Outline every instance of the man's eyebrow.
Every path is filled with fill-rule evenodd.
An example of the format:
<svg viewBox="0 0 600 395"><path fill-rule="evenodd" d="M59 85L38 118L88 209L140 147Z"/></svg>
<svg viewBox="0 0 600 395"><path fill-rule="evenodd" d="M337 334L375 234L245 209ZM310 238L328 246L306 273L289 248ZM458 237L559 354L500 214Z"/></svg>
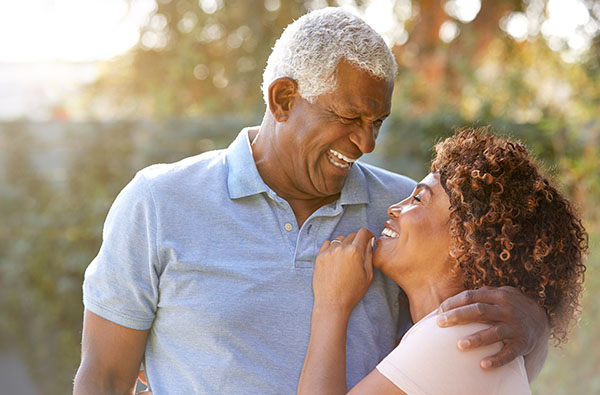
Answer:
<svg viewBox="0 0 600 395"><path fill-rule="evenodd" d="M355 105L348 105L344 106L339 106L333 107L340 112L347 113L360 114L360 110L359 108L354 106Z"/></svg>
<svg viewBox="0 0 600 395"><path fill-rule="evenodd" d="M418 183L415 188L415 189L419 189L419 188L427 190L431 195L434 195L434 193L431 187L428 185L424 183Z"/></svg>
<svg viewBox="0 0 600 395"><path fill-rule="evenodd" d="M352 114L352 116L357 116L362 114L360 109L355 107L348 107L348 108L338 111L340 112L348 115ZM385 120L391 113L389 112L379 117L376 118L379 120Z"/></svg>
<svg viewBox="0 0 600 395"><path fill-rule="evenodd" d="M357 115L362 114L363 110L361 106L356 104L357 103L347 103L343 105L333 105L332 107L335 111L347 114L353 114ZM391 113L392 112L388 112L384 114L378 119L384 119L388 117Z"/></svg>

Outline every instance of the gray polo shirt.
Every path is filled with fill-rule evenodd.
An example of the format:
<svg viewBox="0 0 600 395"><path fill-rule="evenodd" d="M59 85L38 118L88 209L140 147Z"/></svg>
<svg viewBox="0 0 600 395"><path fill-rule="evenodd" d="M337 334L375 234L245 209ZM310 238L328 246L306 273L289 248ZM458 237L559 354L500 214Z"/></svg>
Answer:
<svg viewBox="0 0 600 395"><path fill-rule="evenodd" d="M85 308L117 324L134 329L150 329L145 354L145 365L150 387L154 394L295 394L308 341L312 303L312 266L322 241L366 227L376 234L381 233L389 204L405 199L414 186L413 180L367 165L354 163L338 200L317 210L299 229L289 204L274 193L262 180L253 161L247 130L243 130L227 149L209 152L171 164L154 165L139 172L117 197L106 218L101 249L86 271L83 287ZM397 336L408 324L407 306L398 306L398 286L377 271L370 289L351 314L347 344L347 379L350 388L366 375L393 349Z"/></svg>

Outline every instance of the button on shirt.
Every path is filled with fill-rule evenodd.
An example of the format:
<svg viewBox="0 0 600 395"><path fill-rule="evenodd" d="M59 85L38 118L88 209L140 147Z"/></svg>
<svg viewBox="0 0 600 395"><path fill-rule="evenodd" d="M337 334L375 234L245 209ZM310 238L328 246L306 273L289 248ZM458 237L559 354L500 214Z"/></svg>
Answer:
<svg viewBox="0 0 600 395"><path fill-rule="evenodd" d="M263 182L254 164L247 130L243 130L227 149L205 153L173 164L154 165L139 172L118 196L110 210L105 223L101 249L86 271L83 290L85 307L92 312L119 325L138 330L150 329L144 360L150 388L158 395L166 393L295 394L308 341L312 306L312 266L322 241L366 227L376 234L380 233L387 218L386 210L389 205L405 198L415 186L411 179L356 162L350 171L339 199L320 208L298 229L292 208ZM398 286L377 271L373 283L350 317L347 344L347 380L350 387L375 368L376 364L393 349L397 336L409 323L408 306L398 306Z"/></svg>

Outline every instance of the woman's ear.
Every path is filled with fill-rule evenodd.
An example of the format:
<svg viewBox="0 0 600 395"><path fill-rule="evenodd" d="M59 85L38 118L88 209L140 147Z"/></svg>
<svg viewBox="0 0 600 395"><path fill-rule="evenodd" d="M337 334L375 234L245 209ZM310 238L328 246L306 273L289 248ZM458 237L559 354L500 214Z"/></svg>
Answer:
<svg viewBox="0 0 600 395"><path fill-rule="evenodd" d="M287 77L283 77L277 79L270 84L268 91L268 101L269 109L274 119L278 122L285 122L289 118L289 114L293 106L298 94L298 89L296 81Z"/></svg>

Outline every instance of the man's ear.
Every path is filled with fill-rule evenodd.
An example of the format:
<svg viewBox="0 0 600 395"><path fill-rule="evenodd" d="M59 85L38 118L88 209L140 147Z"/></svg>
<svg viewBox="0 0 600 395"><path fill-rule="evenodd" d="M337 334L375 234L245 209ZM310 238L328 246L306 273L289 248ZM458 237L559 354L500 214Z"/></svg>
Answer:
<svg viewBox="0 0 600 395"><path fill-rule="evenodd" d="M277 79L270 84L268 91L268 98L269 110L276 121L281 122L287 121L290 112L298 95L298 89L296 81L287 77L283 77Z"/></svg>

